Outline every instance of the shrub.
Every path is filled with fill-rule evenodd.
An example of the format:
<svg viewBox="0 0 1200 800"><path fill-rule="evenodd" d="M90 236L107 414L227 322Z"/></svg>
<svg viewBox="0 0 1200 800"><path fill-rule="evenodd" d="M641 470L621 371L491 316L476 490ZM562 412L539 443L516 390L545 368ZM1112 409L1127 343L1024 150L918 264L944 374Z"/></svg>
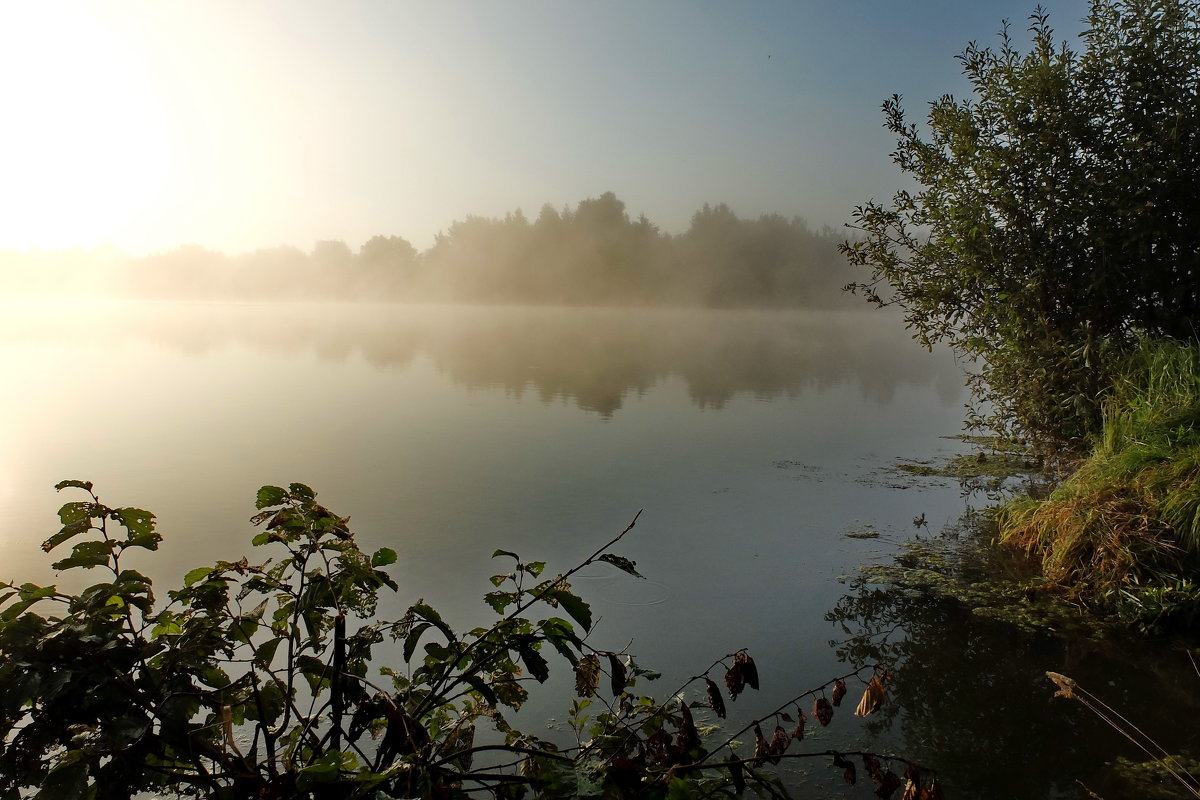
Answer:
<svg viewBox="0 0 1200 800"><path fill-rule="evenodd" d="M127 567L127 550L156 550L160 539L150 512L103 505L87 481L63 481L57 488L82 490L88 498L61 506L62 529L43 544L47 551L73 543L55 569L102 569L111 574L74 596L51 586L0 584L0 797L125 798L141 792L222 798L315 798L466 797L479 790L496 797L644 797L733 796L749 786L778 795L784 788L763 766L798 757L823 757L853 780L856 756L885 798L905 786L905 797L940 797L937 781L929 772L900 758L864 753L787 753L792 741L804 738L804 703L824 726L852 680L866 684L856 715L869 715L884 701L886 676L879 667L865 667L796 696L715 744L704 739L693 708L725 716L725 693L732 702L745 687L758 688L758 668L745 650L719 659L660 703L634 692L640 682L657 677L622 653L594 648L577 631L591 631L592 611L568 581L580 568L601 561L637 576L634 562L608 552L637 522L567 572L546 578L545 564L497 549L507 571L494 576L485 600L498 616L494 623L459 634L429 605L419 600L396 622L374 619L380 590L397 588L385 569L397 555L387 547L368 555L359 549L345 519L318 504L313 490L300 484L259 489L253 544L276 552L263 563L221 561L191 570L159 610L149 577ZM566 748L512 726L505 714L525 703L531 683L546 682L555 653L574 671L576 695L570 720L581 742ZM753 752L738 754L737 738L754 730ZM390 665L377 665L376 648L391 640ZM687 702L684 690L703 685L705 700ZM708 673L724 668L724 694Z"/></svg>
<svg viewBox="0 0 1200 800"><path fill-rule="evenodd" d="M1200 311L1200 15L1196 0L1092 0L1081 53L1057 42L1041 8L1031 16L1032 48L1019 53L1005 25L996 51L971 43L960 57L972 94L965 101L945 96L929 104L927 137L907 118L898 95L883 104L887 128L899 138L893 161L917 182L916 192L899 191L889 204L871 202L856 209L852 225L862 236L841 246L852 264L870 269L869 279L847 286L878 305L898 304L921 343L945 342L977 366L968 383L986 411L975 423L1030 437L1045 450L1082 446L1099 429L1102 403L1120 357L1137 334L1190 337Z"/></svg>

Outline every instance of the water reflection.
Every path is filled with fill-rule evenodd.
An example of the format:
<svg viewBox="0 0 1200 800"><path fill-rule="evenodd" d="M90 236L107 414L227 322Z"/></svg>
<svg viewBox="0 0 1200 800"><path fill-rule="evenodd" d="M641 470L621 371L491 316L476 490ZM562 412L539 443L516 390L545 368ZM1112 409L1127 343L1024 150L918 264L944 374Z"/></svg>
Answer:
<svg viewBox="0 0 1200 800"><path fill-rule="evenodd" d="M721 409L740 393L766 399L851 382L873 403L888 404L900 384L935 385L945 403L959 398L961 377L902 336L896 318L870 312L777 312L389 306L355 305L177 304L108 304L10 308L0 322L0 342L70 341L85 337L98 347L124 340L147 341L197 357L228 347L247 347L266 354L286 355L309 351L328 363L359 358L379 369L401 368L425 357L454 382L468 388L500 388L517 398L531 392L544 402L565 401L608 418L621 409L629 393L642 394L668 376L682 376L691 401L700 408Z"/></svg>
<svg viewBox="0 0 1200 800"><path fill-rule="evenodd" d="M1064 638L1050 632L1034 635L1021 633L1009 625L976 615L953 602L905 590L860 583L826 616L843 635L831 642L841 658L855 666L879 661L888 664L894 677L889 704L867 726L868 735L887 748L938 770L945 778L948 798L1073 798L1130 796L1110 766L1120 755L1138 762L1146 756L1075 701L1051 698L1055 688L1045 676L1047 669L1068 675L1132 720L1170 752L1198 752L1200 733L1192 722L1200 711L1197 692L1200 677L1180 646Z"/></svg>

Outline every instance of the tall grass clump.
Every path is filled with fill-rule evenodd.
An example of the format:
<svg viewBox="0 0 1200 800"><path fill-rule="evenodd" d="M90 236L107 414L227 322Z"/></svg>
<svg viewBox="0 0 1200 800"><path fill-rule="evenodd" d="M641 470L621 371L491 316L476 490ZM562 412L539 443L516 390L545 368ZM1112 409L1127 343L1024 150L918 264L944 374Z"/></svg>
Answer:
<svg viewBox="0 0 1200 800"><path fill-rule="evenodd" d="M1006 505L999 514L1001 541L1039 558L1048 583L1082 604L1100 611L1116 611L1147 627L1168 627L1200 620L1200 340L1144 339L1127 356L1103 405L1103 424L1089 457L1044 500L1021 498Z"/></svg>

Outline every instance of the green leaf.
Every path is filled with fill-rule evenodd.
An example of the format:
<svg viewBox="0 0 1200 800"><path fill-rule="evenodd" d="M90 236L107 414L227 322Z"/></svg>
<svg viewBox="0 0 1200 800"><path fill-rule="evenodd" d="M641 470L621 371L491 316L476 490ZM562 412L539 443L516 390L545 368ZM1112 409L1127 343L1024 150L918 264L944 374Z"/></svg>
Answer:
<svg viewBox="0 0 1200 800"><path fill-rule="evenodd" d="M409 634L406 638L403 650L405 662L410 662L420 639L421 635L432 626L430 623L419 623L412 628Z"/></svg>
<svg viewBox="0 0 1200 800"><path fill-rule="evenodd" d="M358 766L358 758L351 752L333 751L325 754L301 770L297 782L297 788L304 790L314 784L331 783L337 781L341 773L355 771Z"/></svg>
<svg viewBox="0 0 1200 800"><path fill-rule="evenodd" d="M220 689L229 686L230 680L227 674L220 668L214 665L209 664L200 669L197 674L197 678L204 684L215 689Z"/></svg>
<svg viewBox="0 0 1200 800"><path fill-rule="evenodd" d="M445 634L448 640L453 641L457 639L453 631L442 619L439 613L433 608L427 604L423 603L419 603L409 607L411 612L435 625L440 630Z"/></svg>
<svg viewBox="0 0 1200 800"><path fill-rule="evenodd" d="M112 518L118 521L132 535L146 535L155 533L155 515L145 510L131 507L117 508L112 513Z"/></svg>
<svg viewBox="0 0 1200 800"><path fill-rule="evenodd" d="M516 598L516 594L512 592L500 592L490 592L484 595L485 602L495 610L499 614L503 614L508 605L512 604Z"/></svg>
<svg viewBox="0 0 1200 800"><path fill-rule="evenodd" d="M185 586L190 586L203 579L207 578L213 571L214 567L198 567L187 572L184 578Z"/></svg>
<svg viewBox="0 0 1200 800"><path fill-rule="evenodd" d="M590 631L592 616L590 606L577 596L568 591L559 589L548 592L543 595L543 599L551 599L555 601L586 631Z"/></svg>
<svg viewBox="0 0 1200 800"><path fill-rule="evenodd" d="M544 570L547 563L543 561L535 561L524 565L523 567L524 571L537 578Z"/></svg>
<svg viewBox="0 0 1200 800"><path fill-rule="evenodd" d="M645 578L635 570L635 562L627 558L611 554L606 553L599 556L598 560L608 563L629 574L641 578Z"/></svg>
<svg viewBox="0 0 1200 800"><path fill-rule="evenodd" d="M167 635L174 635L181 634L183 630L182 626L177 622L173 620L168 620L156 624L152 630L151 637L156 638Z"/></svg>
<svg viewBox="0 0 1200 800"><path fill-rule="evenodd" d="M507 573L505 574L499 574L491 576L489 579L494 586L498 587L508 580L515 578L515 573Z"/></svg>
<svg viewBox="0 0 1200 800"><path fill-rule="evenodd" d="M385 547L376 551L371 558L371 565L374 567L380 567L389 565L397 561L397 552L390 548Z"/></svg>
<svg viewBox="0 0 1200 800"><path fill-rule="evenodd" d="M90 521L91 518L103 516L104 508L92 502L80 502L68 502L61 506L58 513L62 525L68 525L82 521Z"/></svg>
<svg viewBox="0 0 1200 800"><path fill-rule="evenodd" d="M570 648L569 643L575 641L573 636L569 638L564 636L547 633L546 640L565 658L574 666L578 661L578 657L574 651Z"/></svg>
<svg viewBox="0 0 1200 800"><path fill-rule="evenodd" d="M64 570L79 567L87 569L107 564L112 556L112 543L104 541L86 541L75 544L72 549L72 554L68 557L53 563L51 567L57 570Z"/></svg>
<svg viewBox="0 0 1200 800"><path fill-rule="evenodd" d="M547 662L539 653L528 646L518 646L517 650L523 663L524 663L530 674L540 683L545 682L549 676L549 670Z"/></svg>
<svg viewBox="0 0 1200 800"><path fill-rule="evenodd" d="M77 800L87 796L88 761L81 757L80 751L68 751L49 772L43 782L36 796L42 800Z"/></svg>
<svg viewBox="0 0 1200 800"><path fill-rule="evenodd" d="M472 689L479 693L482 698L488 703L494 707L499 705L498 699L492 690L477 674L463 677L464 682L468 684Z"/></svg>
<svg viewBox="0 0 1200 800"><path fill-rule="evenodd" d="M298 483L292 483L288 485L291 494L302 499L311 501L315 499L316 494L311 488L304 484Z"/></svg>
<svg viewBox="0 0 1200 800"><path fill-rule="evenodd" d="M79 488L90 493L93 487L93 483L89 481L75 480L63 480L56 484L55 487L58 492L66 488Z"/></svg>
<svg viewBox="0 0 1200 800"><path fill-rule="evenodd" d="M264 668L269 668L274 658L277 649L282 640L279 636L263 642L255 651L254 658L255 663Z"/></svg>
<svg viewBox="0 0 1200 800"><path fill-rule="evenodd" d="M51 536L42 544L42 548L45 552L49 552L59 545L80 534L92 530L91 519L87 518L66 524L59 532Z"/></svg>
<svg viewBox="0 0 1200 800"><path fill-rule="evenodd" d="M42 587L28 582L18 587L19 601L0 612L0 620L8 621L14 619L40 600L57 596L57 591L54 585Z"/></svg>
<svg viewBox="0 0 1200 800"><path fill-rule="evenodd" d="M501 549L496 549L491 557L496 558L501 556L505 556L510 557L519 562L520 558L519 555L513 552Z"/></svg>
<svg viewBox="0 0 1200 800"><path fill-rule="evenodd" d="M256 508L260 510L270 507L277 506L285 502L287 498L287 492L283 488L269 485L264 485L258 491L256 497Z"/></svg>

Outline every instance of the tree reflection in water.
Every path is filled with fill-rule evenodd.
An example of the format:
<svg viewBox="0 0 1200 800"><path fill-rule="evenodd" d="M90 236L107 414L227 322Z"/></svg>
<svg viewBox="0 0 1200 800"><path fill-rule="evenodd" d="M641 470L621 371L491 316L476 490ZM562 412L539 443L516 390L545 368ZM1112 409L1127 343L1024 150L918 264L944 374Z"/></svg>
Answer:
<svg viewBox="0 0 1200 800"><path fill-rule="evenodd" d="M877 662L886 663L893 678L888 704L865 725L871 749L898 752L943 774L948 798L1089 798L1089 790L1106 799L1132 796L1110 766L1121 756L1138 762L1146 756L1078 703L1052 697L1055 688L1044 674L1050 670L1068 675L1138 725L1169 752L1195 755L1200 749L1200 727L1194 723L1200 710L1200 678L1181 643L1064 635L1050 628L1028 633L1011 624L982 616L954 599L900 586L874 584L863 576L826 616L841 635L830 643L841 659L854 666ZM969 556L948 567L964 580L979 579Z"/></svg>

